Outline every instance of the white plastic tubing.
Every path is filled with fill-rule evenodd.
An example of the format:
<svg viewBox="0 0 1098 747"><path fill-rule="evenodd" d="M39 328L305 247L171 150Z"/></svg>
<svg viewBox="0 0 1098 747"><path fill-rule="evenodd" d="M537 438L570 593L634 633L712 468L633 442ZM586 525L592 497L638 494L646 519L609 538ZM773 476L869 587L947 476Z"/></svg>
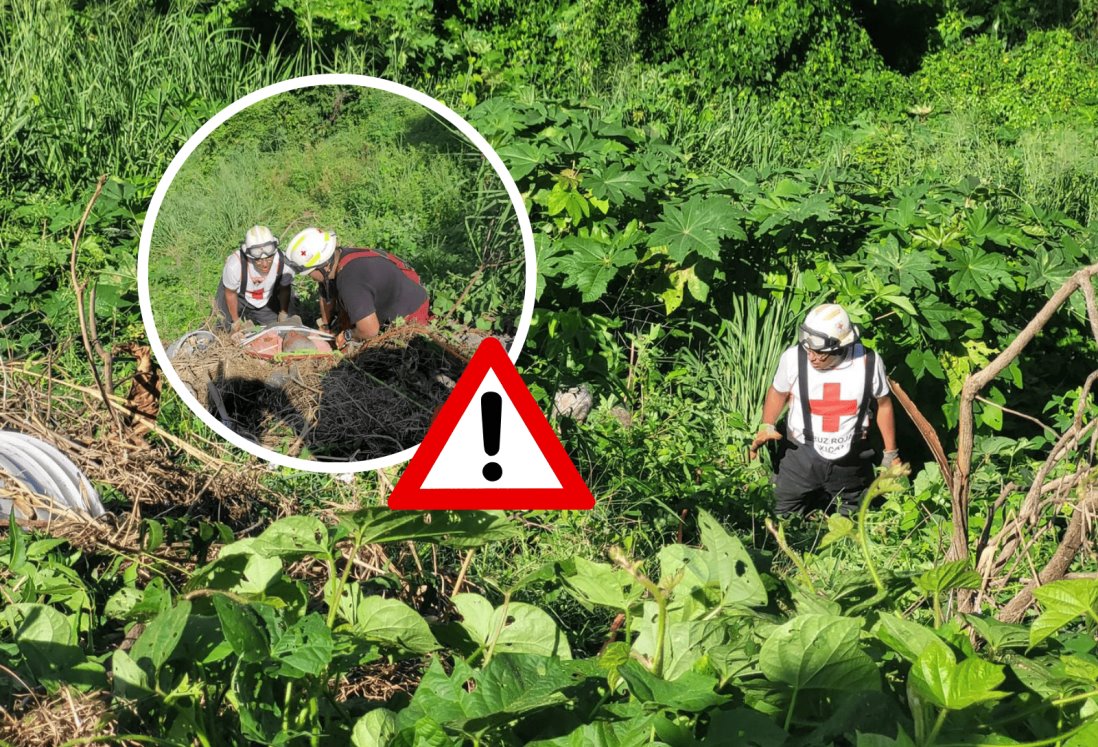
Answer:
<svg viewBox="0 0 1098 747"><path fill-rule="evenodd" d="M0 497L0 519L6 520L13 511L17 519L35 519L64 518L70 511L94 518L106 513L97 493L87 478L71 460L55 447L36 438L12 431L0 431L0 487L9 486L15 481L30 491L52 501L53 507L37 505L33 508L35 516L26 516L26 510L14 505L12 498Z"/></svg>

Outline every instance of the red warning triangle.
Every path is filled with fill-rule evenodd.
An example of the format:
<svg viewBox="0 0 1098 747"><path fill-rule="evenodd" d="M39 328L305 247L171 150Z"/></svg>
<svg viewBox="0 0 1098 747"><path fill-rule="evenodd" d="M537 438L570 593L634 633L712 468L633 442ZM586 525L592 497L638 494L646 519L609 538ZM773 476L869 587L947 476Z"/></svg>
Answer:
<svg viewBox="0 0 1098 747"><path fill-rule="evenodd" d="M498 339L486 338L479 346L387 501L390 509L409 510L484 509L592 509L595 500Z"/></svg>

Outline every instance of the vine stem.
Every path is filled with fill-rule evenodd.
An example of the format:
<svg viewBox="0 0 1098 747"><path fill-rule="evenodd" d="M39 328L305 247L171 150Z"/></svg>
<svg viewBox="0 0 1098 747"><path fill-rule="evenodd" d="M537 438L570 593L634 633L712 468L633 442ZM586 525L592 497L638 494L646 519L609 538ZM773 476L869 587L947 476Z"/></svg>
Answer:
<svg viewBox="0 0 1098 747"><path fill-rule="evenodd" d="M1069 730L1060 734L1040 740L1022 743L1014 743L1011 747L1047 747L1058 743L1073 736L1085 728L1092 725L1094 721L1086 720ZM938 746L941 747L1001 747L1000 743L978 742L967 742L962 744L949 744Z"/></svg>
<svg viewBox="0 0 1098 747"><path fill-rule="evenodd" d="M794 689L787 712L783 727L784 731L788 732L791 724L799 691L798 689Z"/></svg>
<svg viewBox="0 0 1098 747"><path fill-rule="evenodd" d="M500 614L500 620L487 645L483 666L486 667L493 657L495 648L502 631L506 624L508 610L511 598L511 591L507 591L504 595L503 602L499 610Z"/></svg>
<svg viewBox="0 0 1098 747"><path fill-rule="evenodd" d="M941 728L942 728L949 713L949 709L943 708L939 713L925 744L928 745L934 745Z"/></svg>
<svg viewBox="0 0 1098 747"><path fill-rule="evenodd" d="M869 553L869 541L866 527L868 507L873 498L881 493L877 488L880 478L878 478L866 493L862 500L858 514L858 543L868 570L879 593L883 594L886 590Z"/></svg>
<svg viewBox="0 0 1098 747"><path fill-rule="evenodd" d="M811 578L806 565L798 553L789 546L784 534L784 529L780 526L776 527L769 517L765 521L765 527L774 537L780 549L794 564L803 578L807 587L811 593L815 594L817 590Z"/></svg>
<svg viewBox="0 0 1098 747"><path fill-rule="evenodd" d="M338 611L339 601L353 565L353 560L357 555L362 543L363 530L360 530L355 536L350 553L348 554L344 568L333 588L332 598L329 602L329 609L326 623L328 628L333 628ZM335 579L335 554L333 551L329 573L331 578Z"/></svg>

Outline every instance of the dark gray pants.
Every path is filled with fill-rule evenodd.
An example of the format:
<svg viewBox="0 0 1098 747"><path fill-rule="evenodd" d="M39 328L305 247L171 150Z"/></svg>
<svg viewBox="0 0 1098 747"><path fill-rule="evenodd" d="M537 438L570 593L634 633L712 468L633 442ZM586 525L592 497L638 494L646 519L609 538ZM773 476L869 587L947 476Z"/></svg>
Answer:
<svg viewBox="0 0 1098 747"><path fill-rule="evenodd" d="M821 456L810 447L787 442L781 454L775 479L775 512L779 515L794 513L806 514L815 510L829 510L834 506L841 514L848 515L857 511L864 495L874 477L874 451L863 441L862 447L837 460L830 460Z"/></svg>
<svg viewBox="0 0 1098 747"><path fill-rule="evenodd" d="M279 308L278 293L280 288L276 286L267 304L263 307L257 308L251 305L242 297L237 295L239 315L241 319L253 322L264 327L277 323ZM226 298L227 288L220 282L215 298L215 304L220 316L218 327L223 330L229 330L231 323ZM288 313L294 314L295 299L291 290L291 294Z"/></svg>

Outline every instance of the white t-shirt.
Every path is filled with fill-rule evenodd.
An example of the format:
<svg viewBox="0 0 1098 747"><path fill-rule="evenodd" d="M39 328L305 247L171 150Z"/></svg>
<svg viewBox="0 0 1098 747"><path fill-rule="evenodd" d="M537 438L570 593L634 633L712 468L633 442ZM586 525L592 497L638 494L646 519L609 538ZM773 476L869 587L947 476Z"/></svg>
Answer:
<svg viewBox="0 0 1098 747"><path fill-rule="evenodd" d="M277 279L276 274L279 263L277 255L273 260L271 267L266 275L260 274L254 262L247 262L248 270L248 281L245 294L246 303L255 308L262 308L269 303ZM241 253L237 251L226 259L222 275L222 283L229 293L238 293L240 289L241 277ZM292 284L294 275L287 263L283 262L283 271L279 285L286 286Z"/></svg>
<svg viewBox="0 0 1098 747"><path fill-rule="evenodd" d="M866 359L864 346L856 343L843 361L827 371L818 371L807 363L808 394L812 416L813 442L816 451L823 457L834 460L846 455L850 450L856 430L857 413L864 392ZM804 425L798 378L798 346L792 346L783 352L772 385L779 393L791 393L787 416L787 438L798 444L804 444ZM889 394L890 390L881 357L877 355L871 391L872 398L879 398ZM862 426L869 427L870 413L868 407Z"/></svg>

